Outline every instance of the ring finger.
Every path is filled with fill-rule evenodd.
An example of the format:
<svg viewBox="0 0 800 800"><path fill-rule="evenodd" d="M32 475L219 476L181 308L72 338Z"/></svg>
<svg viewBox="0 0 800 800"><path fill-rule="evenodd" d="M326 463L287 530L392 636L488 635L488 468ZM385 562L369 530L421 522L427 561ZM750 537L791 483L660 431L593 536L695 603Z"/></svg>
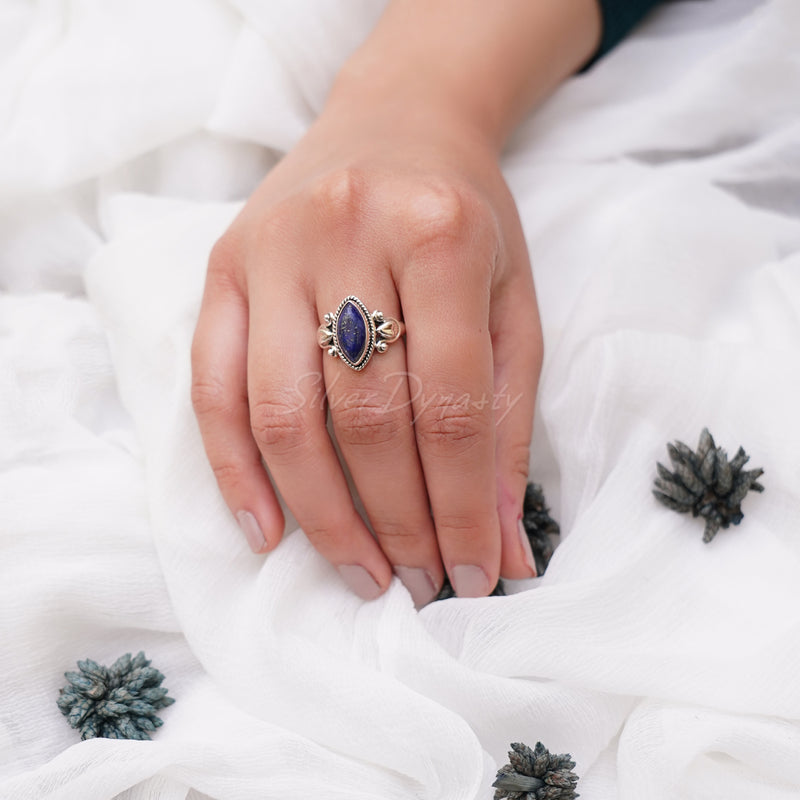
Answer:
<svg viewBox="0 0 800 800"><path fill-rule="evenodd" d="M335 341L346 357L331 358L325 355L324 371L327 394L335 435L381 547L418 608L435 598L443 581L444 574L415 440L409 383L403 339L394 340L383 353L373 349L361 371L348 366L348 353L354 363L359 361L359 353L366 354L375 338L374 324L369 317L376 307L390 318L400 319L399 304L394 292L368 287L363 295L368 305L355 298L345 301L330 290L321 291L322 311L335 312L340 336ZM363 270L353 285L363 285L367 270Z"/></svg>

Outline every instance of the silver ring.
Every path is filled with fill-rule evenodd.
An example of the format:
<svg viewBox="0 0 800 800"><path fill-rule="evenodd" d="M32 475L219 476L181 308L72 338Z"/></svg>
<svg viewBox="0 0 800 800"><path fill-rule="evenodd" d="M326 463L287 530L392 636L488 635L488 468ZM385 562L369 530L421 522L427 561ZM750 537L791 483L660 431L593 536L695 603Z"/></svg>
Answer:
<svg viewBox="0 0 800 800"><path fill-rule="evenodd" d="M385 317L383 313L377 310L369 312L365 304L357 297L350 295L343 299L335 313L325 313L324 322L318 329L318 344L333 357L340 357L345 364L357 371L363 370L374 352L386 352L389 345L404 335L405 327L402 322L390 317Z"/></svg>

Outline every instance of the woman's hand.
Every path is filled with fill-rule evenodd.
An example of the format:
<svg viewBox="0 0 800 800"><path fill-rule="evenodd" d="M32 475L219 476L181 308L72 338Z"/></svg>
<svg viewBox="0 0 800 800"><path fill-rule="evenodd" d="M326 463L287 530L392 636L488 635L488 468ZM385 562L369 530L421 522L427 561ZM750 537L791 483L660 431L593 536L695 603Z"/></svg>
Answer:
<svg viewBox="0 0 800 800"><path fill-rule="evenodd" d="M261 460L310 540L363 599L378 597L396 572L420 607L435 597L447 572L458 596L485 596L494 588L499 574L513 579L535 575L534 563L520 522L537 381L542 360L542 339L529 261L516 208L498 167L498 143L470 104L418 71L400 80L396 72L372 73L369 44L337 83L327 107L299 145L265 179L213 251L193 348L193 400L209 460L223 495L256 552L274 549L283 533L283 515ZM348 295L357 295L368 308L405 321L407 333L357 372L319 348L317 326ZM374 537L354 507L344 470L326 427L326 397L339 450L362 500ZM381 49L382 64L397 63Z"/></svg>

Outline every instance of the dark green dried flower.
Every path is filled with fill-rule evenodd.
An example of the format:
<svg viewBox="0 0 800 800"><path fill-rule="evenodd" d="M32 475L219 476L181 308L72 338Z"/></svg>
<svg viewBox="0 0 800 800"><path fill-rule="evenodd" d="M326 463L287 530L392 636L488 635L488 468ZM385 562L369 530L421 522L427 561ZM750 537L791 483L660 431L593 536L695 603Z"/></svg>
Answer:
<svg viewBox="0 0 800 800"><path fill-rule="evenodd" d="M742 519L741 503L749 490L762 492L764 487L756 481L764 472L760 468L748 471L741 469L750 458L741 447L730 461L725 450L717 447L707 428L702 431L696 453L680 441L666 446L675 471L670 473L661 463L657 464L658 476L653 493L658 500L671 509L682 513L689 512L706 520L703 540L708 543L714 538L720 528L728 528L731 524L738 525Z"/></svg>
<svg viewBox="0 0 800 800"><path fill-rule="evenodd" d="M569 754L555 755L550 753L540 741L533 750L523 743L512 743L509 753L509 763L499 770L493 785L496 789L493 800L571 800L580 796L575 790L579 777L572 771L575 765Z"/></svg>
<svg viewBox="0 0 800 800"><path fill-rule="evenodd" d="M528 537L534 557L538 576L543 575L553 553L553 545L549 534L558 535L560 531L559 526L549 515L549 510L546 506L542 488L539 484L529 483L526 488L523 506L522 522ZM435 600L441 600L455 597L455 592L446 576L444 583ZM506 592L501 579L492 592L490 596L503 596Z"/></svg>
<svg viewBox="0 0 800 800"><path fill-rule="evenodd" d="M65 672L68 683L60 692L57 705L71 726L80 730L82 739L97 738L148 740L151 732L163 724L155 712L173 703L174 699L167 696L167 689L161 687L164 676L151 666L142 651L134 657L129 653L118 658L111 667L102 666L91 660L78 661L79 672Z"/></svg>
<svg viewBox="0 0 800 800"><path fill-rule="evenodd" d="M534 557L538 575L543 575L553 554L553 545L550 535L559 535L560 531L558 523L550 517L549 510L546 505L542 487L538 484L529 483L526 490L523 508L522 522L528 537Z"/></svg>

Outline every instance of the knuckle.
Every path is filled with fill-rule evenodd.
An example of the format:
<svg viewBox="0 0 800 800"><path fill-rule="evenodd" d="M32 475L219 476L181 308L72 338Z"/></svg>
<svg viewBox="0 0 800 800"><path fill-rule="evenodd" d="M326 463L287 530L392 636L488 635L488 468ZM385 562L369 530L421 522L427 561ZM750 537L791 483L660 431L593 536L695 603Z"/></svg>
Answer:
<svg viewBox="0 0 800 800"><path fill-rule="evenodd" d="M191 389L191 402L197 417L222 416L231 410L231 401L224 384L218 377L201 372L195 371L192 378Z"/></svg>
<svg viewBox="0 0 800 800"><path fill-rule="evenodd" d="M296 399L285 396L278 396L259 400L251 405L250 420L252 434L260 450L275 456L285 455L296 449L301 448L308 442L310 426L307 416L298 405Z"/></svg>
<svg viewBox="0 0 800 800"><path fill-rule="evenodd" d="M409 541L419 539L421 528L410 525L407 522L396 519L376 518L371 517L370 521L374 530L378 537L385 540L404 541Z"/></svg>
<svg viewBox="0 0 800 800"><path fill-rule="evenodd" d="M353 401L335 410L333 415L336 432L341 444L353 446L373 446L385 444L394 441L401 432L405 421L401 415L375 402L373 398L356 397L347 399Z"/></svg>
<svg viewBox="0 0 800 800"><path fill-rule="evenodd" d="M239 232L229 229L213 245L209 255L205 291L206 295L237 302L242 300L242 272L245 262L245 249L243 239ZM201 308L201 318L203 313Z"/></svg>
<svg viewBox="0 0 800 800"><path fill-rule="evenodd" d="M417 422L418 435L423 445L438 448L467 450L492 437L491 422L487 415L467 401L459 402L442 399L430 404Z"/></svg>
<svg viewBox="0 0 800 800"><path fill-rule="evenodd" d="M470 238L485 225L485 220L491 218L491 213L487 214L486 203L475 189L458 185L444 180L432 180L416 194L407 211L409 229L413 231L414 243L419 248L447 245L461 243Z"/></svg>
<svg viewBox="0 0 800 800"><path fill-rule="evenodd" d="M212 464L212 470L219 486L221 487L239 485L243 483L246 477L247 470L240 464L230 462Z"/></svg>
<svg viewBox="0 0 800 800"><path fill-rule="evenodd" d="M318 178L311 189L311 202L323 218L339 222L346 219L355 219L364 202L367 188L367 180L361 169L353 166L346 166L332 171Z"/></svg>
<svg viewBox="0 0 800 800"><path fill-rule="evenodd" d="M240 258L240 246L236 236L228 231L214 243L210 251L208 263L210 272L230 272L238 262Z"/></svg>
<svg viewBox="0 0 800 800"><path fill-rule="evenodd" d="M339 550L346 545L348 534L355 529L356 525L353 520L333 516L324 520L320 519L307 519L302 522L303 531L318 550L324 554L331 554Z"/></svg>
<svg viewBox="0 0 800 800"><path fill-rule="evenodd" d="M462 512L440 513L435 515L435 523L437 531L440 535L444 533L452 537L468 540L477 540L481 534L488 530L487 521L484 516L474 513L468 513Z"/></svg>

